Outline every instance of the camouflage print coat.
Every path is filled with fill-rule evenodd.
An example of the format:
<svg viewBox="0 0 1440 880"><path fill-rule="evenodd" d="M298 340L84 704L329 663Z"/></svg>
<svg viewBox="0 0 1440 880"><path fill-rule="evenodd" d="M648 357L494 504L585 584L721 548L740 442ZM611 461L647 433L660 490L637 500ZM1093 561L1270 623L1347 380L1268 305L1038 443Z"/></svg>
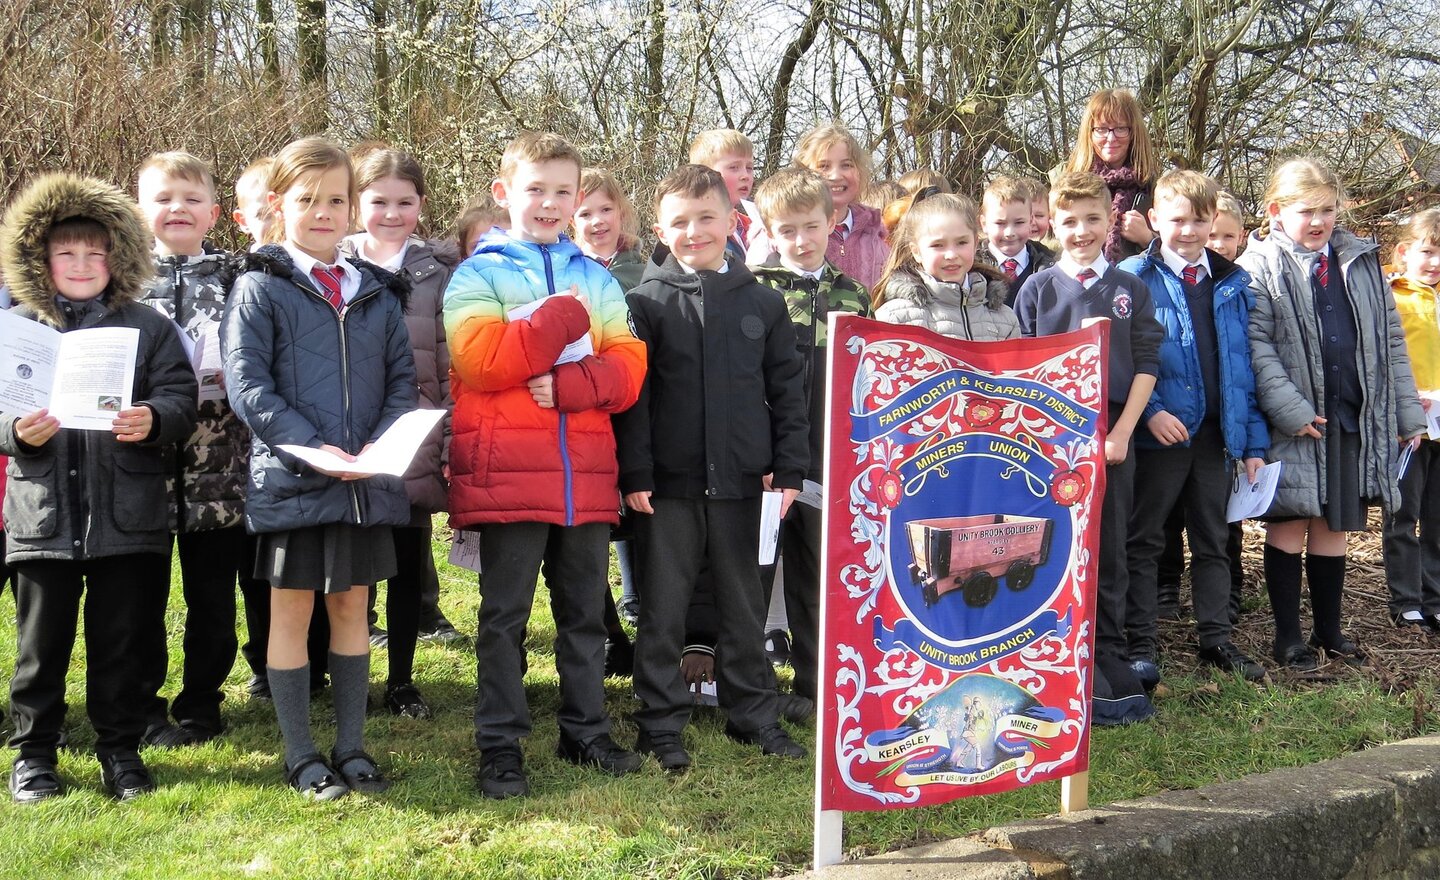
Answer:
<svg viewBox="0 0 1440 880"><path fill-rule="evenodd" d="M867 289L827 261L818 278L812 278L784 267L775 254L764 265L750 267L757 281L782 293L796 333L797 347L805 362L804 383L810 421L810 464L808 478L820 481L823 467L823 438L826 421L824 410L827 333L827 316L831 311L868 317L871 313L871 302Z"/></svg>
<svg viewBox="0 0 1440 880"><path fill-rule="evenodd" d="M170 500L169 524L172 532L194 532L242 525L248 476L249 432L232 411L226 399L200 401L197 427L188 440L176 446L167 483ZM156 258L156 277L146 285L142 301L179 324L193 341L206 329L218 334L226 298L239 268L235 258L225 253L208 252L198 257L172 256Z"/></svg>

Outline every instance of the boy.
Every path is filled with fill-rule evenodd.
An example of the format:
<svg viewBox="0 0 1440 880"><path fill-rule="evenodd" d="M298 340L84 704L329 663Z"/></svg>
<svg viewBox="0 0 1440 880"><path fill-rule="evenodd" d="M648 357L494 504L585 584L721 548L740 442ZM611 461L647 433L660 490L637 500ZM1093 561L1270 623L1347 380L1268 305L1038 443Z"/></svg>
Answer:
<svg viewBox="0 0 1440 880"><path fill-rule="evenodd" d="M235 660L235 599L236 579L251 579L253 558L245 553L244 507L250 436L217 386L201 393L196 431L175 449L166 475L170 486L170 528L178 544L185 604L183 685L170 710L177 724L170 724L164 699L154 697L144 741L149 745L178 746L206 742L222 732L221 688ZM146 283L142 301L175 322L196 346L205 347L207 338L214 338L237 267L229 255L207 248L205 238L219 217L212 174L206 163L187 152L154 153L141 165L137 185L140 206L155 241L155 277ZM157 670L156 687L164 683L165 668Z"/></svg>
<svg viewBox="0 0 1440 880"><path fill-rule="evenodd" d="M782 490L782 518L801 487L807 466L803 365L782 296L756 282L750 271L725 253L734 215L720 174L700 165L684 165L660 183L655 193L656 234L671 251L663 264L648 267L644 281L628 295L635 332L648 345L649 371L638 403L617 419L622 489L627 507L635 514L642 597L634 666L635 694L639 698L637 750L654 755L665 770L679 772L691 764L680 737L693 705L680 668L686 616L698 576L707 564L718 620L718 688L729 712L726 734L742 742L759 744L765 754L802 758L806 752L779 727L773 674L760 637L766 605L757 560L761 489Z"/></svg>
<svg viewBox="0 0 1440 880"><path fill-rule="evenodd" d="M749 199L754 182L754 144L742 132L732 129L716 129L702 132L692 142L689 153L690 163L708 167L720 174L725 183L730 204L734 207L735 226L730 235L729 251L743 262L752 226L759 219L754 204Z"/></svg>
<svg viewBox="0 0 1440 880"><path fill-rule="evenodd" d="M1027 196L1031 217L1030 239L1044 246L1054 252L1058 245L1057 238L1053 230L1050 209L1050 189L1043 181L1032 178L1022 178L1020 182Z"/></svg>
<svg viewBox="0 0 1440 880"><path fill-rule="evenodd" d="M1166 544L1165 525L1173 509L1183 508L1191 555L1192 589L1202 662L1255 682L1264 679L1265 669L1234 646L1229 605L1231 585L1227 546L1226 504L1235 478L1230 460L1242 461L1247 479L1253 482L1269 445L1269 429L1255 402L1255 378L1251 369L1248 336L1250 274L1204 245L1211 235L1219 188L1212 179L1193 171L1170 171L1156 182L1149 220L1158 237L1146 253L1126 259L1119 268L1137 276L1149 290L1164 333L1156 388L1143 414L1144 426L1137 438L1134 503L1128 545L1130 583L1128 625L1128 656L1154 661L1157 655L1157 561Z"/></svg>
<svg viewBox="0 0 1440 880"><path fill-rule="evenodd" d="M1237 198L1228 192L1220 191L1217 197L1217 206L1208 241L1206 246L1226 259L1232 261L1236 259L1243 247L1246 234L1242 209Z"/></svg>
<svg viewBox="0 0 1440 880"><path fill-rule="evenodd" d="M153 269L149 238L133 200L103 181L53 173L37 180L10 205L0 237L0 261L20 315L64 331L94 327L134 329L138 335L131 405L117 412L110 431L64 428L45 410L0 413L0 452L13 458L3 511L7 529L7 562L15 571L17 654L10 701L15 730L8 744L19 751L8 782L12 799L25 804L64 794L55 759L65 710L65 683L83 593L85 604L87 710L95 730L103 785L116 797L127 801L156 787L138 751L154 691L153 670L165 664L164 610L168 585L170 544L165 506L166 445L184 441L195 427L197 380L172 322L136 301Z"/></svg>
<svg viewBox="0 0 1440 880"><path fill-rule="evenodd" d="M1147 717L1154 712L1136 676L1151 684L1158 680L1158 668L1131 669L1124 630L1128 582L1126 548L1133 487L1134 457L1130 451L1134 429L1153 392L1159 365L1160 327L1156 322L1148 289L1135 277L1110 266L1100 253L1114 221L1109 190L1100 176L1087 172L1061 174L1050 191L1050 213L1062 252L1055 265L1031 276L1018 292L1014 309L1024 336L1042 336L1078 329L1086 318L1110 319L1108 432L1105 441L1106 483L1101 514L1095 640L1097 669L1119 701L1102 703L1097 679L1097 721L1104 723L1106 712L1133 718Z"/></svg>
<svg viewBox="0 0 1440 880"><path fill-rule="evenodd" d="M236 206L231 215L233 221L241 231L252 239L252 249L265 242L267 233L274 220L267 204L268 179L273 161L273 157L264 157L254 161L247 166L235 183Z"/></svg>
<svg viewBox="0 0 1440 880"><path fill-rule="evenodd" d="M556 612L556 662L561 691L559 756L621 776L640 767L640 757L614 744L603 703L604 601L607 585L609 527L618 521L617 474L610 415L630 406L638 396L644 371L645 346L630 333L622 290L606 271L562 234L574 213L583 162L577 150L555 134L528 133L509 143L491 194L509 213L510 231L491 230L451 278L444 300L445 329L450 346L455 405L450 462L451 526L479 529L483 575L476 647L478 662L475 738L482 757L477 776L482 795L499 799L529 793L518 740L531 731L524 686L523 638L542 562ZM539 303L526 317L514 313Z"/></svg>
<svg viewBox="0 0 1440 880"><path fill-rule="evenodd" d="M993 180L984 192L981 204L981 227L987 239L987 246L980 258L1004 272L1009 288L1005 304L1013 307L1016 294L1025 281L1036 272L1054 264L1056 255L1050 249L1031 239L1032 217L1029 198L1030 187L1022 180L1000 175Z"/></svg>
<svg viewBox="0 0 1440 880"><path fill-rule="evenodd" d="M756 205L776 253L766 264L751 267L757 281L783 294L797 337L799 354L803 360L803 387L809 419L809 469L805 477L818 483L822 480L825 388L827 314L837 312L866 316L870 313L870 298L865 288L826 261L827 242L833 226L833 207L828 185L814 172L801 168L787 168L770 177L756 192ZM820 511L804 504L793 504L783 530L784 598L792 639L789 659L795 673L794 692L811 700L816 700L818 677Z"/></svg>

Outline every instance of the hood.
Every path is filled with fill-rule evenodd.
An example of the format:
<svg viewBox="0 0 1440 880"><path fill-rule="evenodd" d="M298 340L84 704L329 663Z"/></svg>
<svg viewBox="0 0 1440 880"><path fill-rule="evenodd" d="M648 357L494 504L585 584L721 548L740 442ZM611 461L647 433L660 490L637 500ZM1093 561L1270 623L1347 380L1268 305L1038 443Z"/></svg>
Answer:
<svg viewBox="0 0 1440 880"><path fill-rule="evenodd" d="M583 256L578 246L567 236L562 233L555 243L546 245L537 244L512 237L508 231L496 227L483 234L471 256L487 254L501 254L522 265L536 267L542 266L541 248L547 249L553 262L557 260L562 264Z"/></svg>
<svg viewBox="0 0 1440 880"><path fill-rule="evenodd" d="M60 172L40 177L18 196L7 211L0 234L0 266L15 303L29 306L41 321L58 328L63 324L55 299L58 293L49 275L47 242L50 229L58 222L75 218L87 218L98 222L109 231L111 242L108 262L111 279L104 301L110 309L140 299L144 284L155 275L152 241L137 204L119 189L103 181Z"/></svg>
<svg viewBox="0 0 1440 880"><path fill-rule="evenodd" d="M975 265L968 276L969 286L968 292L960 284L935 281L905 270L895 272L884 284L884 299L902 299L927 308L937 300L939 291L948 290L946 298L969 307L983 305L993 310L1004 304L1008 291L1008 284L1002 275L984 266Z"/></svg>
<svg viewBox="0 0 1440 880"><path fill-rule="evenodd" d="M660 263L654 258L647 264L642 280L642 285L652 281L657 281L666 285L689 291L700 289L701 275L686 271L672 254L667 251ZM730 290L755 281L753 273L734 255L727 253L726 260L728 268L726 272L703 272L704 278L713 279L714 290Z"/></svg>
<svg viewBox="0 0 1440 880"><path fill-rule="evenodd" d="M299 277L293 260L283 246L276 244L268 244L246 254L242 271L257 271L288 280L298 285ZM372 275L380 285L400 300L403 306L408 307L410 287L405 279L359 257L347 255L346 259L353 265ZM305 278L307 286L314 287L313 282Z"/></svg>

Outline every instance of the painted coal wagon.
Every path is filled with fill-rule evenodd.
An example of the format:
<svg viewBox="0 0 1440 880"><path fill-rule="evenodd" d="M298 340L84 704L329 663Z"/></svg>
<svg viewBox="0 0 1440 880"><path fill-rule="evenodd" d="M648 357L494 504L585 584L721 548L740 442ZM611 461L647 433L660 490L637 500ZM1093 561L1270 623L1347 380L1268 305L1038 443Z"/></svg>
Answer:
<svg viewBox="0 0 1440 880"><path fill-rule="evenodd" d="M914 520L905 524L914 562L910 565L910 573L928 605L934 605L943 594L960 589L967 605L978 608L990 604L998 590L998 579L1003 577L1007 588L1017 592L1026 589L1034 579L1035 569L1047 562L1052 534L1052 523L1050 519L1013 515L988 514Z"/></svg>

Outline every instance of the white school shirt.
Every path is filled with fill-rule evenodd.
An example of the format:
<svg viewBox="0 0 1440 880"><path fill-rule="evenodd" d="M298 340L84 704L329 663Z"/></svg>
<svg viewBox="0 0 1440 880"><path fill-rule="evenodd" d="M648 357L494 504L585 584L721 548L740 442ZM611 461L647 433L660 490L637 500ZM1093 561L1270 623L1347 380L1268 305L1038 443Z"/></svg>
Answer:
<svg viewBox="0 0 1440 880"><path fill-rule="evenodd" d="M1192 265L1198 265L1202 271L1197 275L1197 281L1209 277L1213 277L1207 252L1202 250L1200 258L1192 264L1177 253L1166 246L1161 244L1160 252L1163 260L1167 267L1174 273L1177 278L1183 278L1183 270Z"/></svg>
<svg viewBox="0 0 1440 880"><path fill-rule="evenodd" d="M1082 283L1083 289L1088 289L1108 271L1109 263L1103 256L1097 258L1095 262L1087 266L1078 263L1067 253L1063 252L1055 265L1071 278L1078 281L1078 275L1085 269L1091 269L1096 273L1094 278Z"/></svg>
<svg viewBox="0 0 1440 880"><path fill-rule="evenodd" d="M987 242L987 248L994 259L996 267L1003 267L1003 263L1007 260L1013 260L1017 263L1016 274L1018 275L1023 273L1029 265L1029 257L1028 248L1022 245L1020 251L1013 257L1005 255L991 243Z"/></svg>
<svg viewBox="0 0 1440 880"><path fill-rule="evenodd" d="M361 276L359 270L337 251L336 260L333 264L327 264L293 247L288 241L282 245L294 262L299 272L305 276L312 286L319 284L313 277L314 267L318 265L328 268L339 268L341 272L341 291L342 299L346 304L350 303L359 291Z"/></svg>

